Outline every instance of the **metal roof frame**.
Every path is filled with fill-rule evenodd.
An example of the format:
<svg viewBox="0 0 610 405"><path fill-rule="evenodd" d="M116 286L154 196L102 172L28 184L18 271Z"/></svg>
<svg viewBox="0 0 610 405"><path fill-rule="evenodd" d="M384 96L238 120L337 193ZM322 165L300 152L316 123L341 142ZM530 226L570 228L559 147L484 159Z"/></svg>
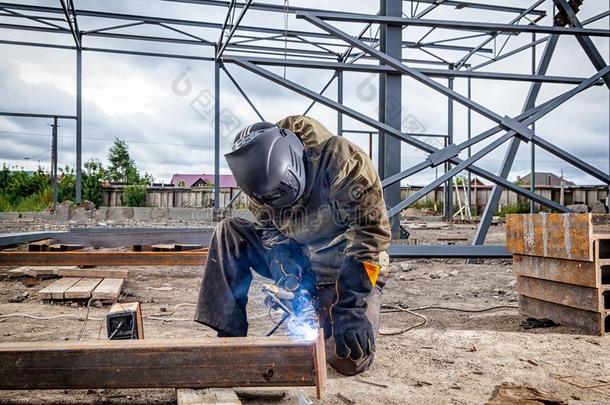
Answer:
<svg viewBox="0 0 610 405"><path fill-rule="evenodd" d="M446 190L452 190L454 177L464 171L478 175L496 184L472 244L483 244L501 192L507 188L536 203L554 210L568 212L568 208L506 180L519 146L524 142L545 150L610 186L610 175L540 137L535 131L535 121L590 86L610 86L610 69L590 38L595 37L610 38L610 30L586 27L590 24L610 16L610 9L581 22L566 0L537 0L525 8L494 4L444 0L380 0L379 12L374 15L285 6L250 0L156 0L164 3L216 8L225 11L224 22L112 12L75 7L73 0L58 0L58 7L37 5L35 0L28 4L0 2L0 20L0 31L32 31L46 36L43 41L23 41L0 39L0 45L32 46L75 51L77 74L76 116L57 116L76 119L77 190L76 201L81 202L82 96L82 52L96 52L211 61L215 66L215 208L219 210L220 114L220 89L221 71L226 75L260 119L264 116L227 68L228 63L243 68L312 100L307 111L317 102L338 111L338 135L357 131L343 129L343 114L370 127L379 140L379 171L383 181L390 215L395 216L442 183ZM445 140L445 147L437 148L421 140L426 134L403 132L399 113L394 117L389 103L400 105L401 78L404 74L447 97L450 122L447 134L433 134ZM521 114L514 117L502 116L471 99L470 80L529 81L530 89ZM344 71L378 74L380 81L379 118L369 117L342 104ZM559 37L565 35L575 37L598 72L590 77L546 75L547 69ZM330 70L336 72L321 91L314 91L267 70L265 66ZM243 23L250 10L283 15L289 13L309 23L312 30L281 29L263 24L249 25ZM424 169L444 166L444 174L402 202L399 196L400 181ZM528 50L532 51L532 70L530 74L479 70ZM467 106L469 128L468 139L460 144L453 143L453 102ZM475 166L475 162L508 141L509 146L499 173L495 174ZM407 169L400 168L400 145L403 141L429 154L423 161ZM131 41L187 45L192 53L151 52L133 49ZM576 86L539 106L535 103L542 83L570 84ZM477 21L460 18L461 9L491 10L498 16L512 16L508 22ZM495 126L475 136L470 135L470 111L494 121ZM570 25L562 27L542 23L550 19L542 7L552 5L563 13ZM437 9L452 7L456 18L449 20L424 18ZM403 40L402 32L410 27L424 27L428 30L416 41ZM516 35L531 35L531 42L504 52L505 45ZM87 46L90 37L117 41L126 48ZM469 94L465 96L453 90L454 79L468 79ZM453 217L452 192L445 192L445 217ZM362 29L354 36L335 25L340 22L353 24ZM448 38L425 41L434 30L448 31ZM338 83L336 101L324 94L336 78ZM98 28L83 31L83 18L96 21ZM216 30L218 40L206 39L198 30ZM491 54L487 61L471 65L472 56ZM50 117L55 115L5 112L2 115ZM546 45L539 63L536 67L536 48L540 45ZM483 140L493 140L473 154L470 149ZM145 28L162 27L161 35L151 35ZM66 35L72 36L73 44L57 43ZM441 56L435 52L459 53L458 57ZM405 58L403 49L416 53L417 57ZM496 38L507 37L498 51ZM483 39L477 45L463 43L478 38ZM393 233L398 235L398 221L394 221ZM444 68L425 68L421 65L436 65ZM467 150L468 158L462 159L458 156ZM435 79L447 80L446 86ZM532 172L536 160L532 154Z"/></svg>

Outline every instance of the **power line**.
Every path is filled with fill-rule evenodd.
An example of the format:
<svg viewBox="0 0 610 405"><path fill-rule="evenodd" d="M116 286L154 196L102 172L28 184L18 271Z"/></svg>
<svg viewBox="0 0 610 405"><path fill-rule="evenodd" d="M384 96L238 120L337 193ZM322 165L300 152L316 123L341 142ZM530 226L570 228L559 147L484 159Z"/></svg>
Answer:
<svg viewBox="0 0 610 405"><path fill-rule="evenodd" d="M128 143L161 145L180 146L191 147L210 148L210 145L195 144L173 143L165 142L143 141L139 140L121 139ZM50 134L34 133L23 132L9 131L1 131L0 129L0 133L7 134L12 134L29 136L46 137L50 137ZM91 140L95 141L112 142L115 140L113 139L107 138L87 137L83 137L83 139ZM59 135L58 138L66 138L75 139L75 135Z"/></svg>

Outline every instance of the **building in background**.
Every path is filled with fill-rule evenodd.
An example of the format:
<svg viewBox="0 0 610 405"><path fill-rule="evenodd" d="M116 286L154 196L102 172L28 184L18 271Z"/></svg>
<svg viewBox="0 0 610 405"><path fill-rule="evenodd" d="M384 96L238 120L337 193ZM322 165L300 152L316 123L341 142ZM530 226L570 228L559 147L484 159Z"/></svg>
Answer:
<svg viewBox="0 0 610 405"><path fill-rule="evenodd" d="M575 183L555 174L548 172L534 172L534 186L562 186L562 178L563 180L563 186L574 186ZM516 183L522 185L527 185L531 184L531 173L523 177L517 176Z"/></svg>
<svg viewBox="0 0 610 405"><path fill-rule="evenodd" d="M174 187L187 188L196 188L214 186L214 174L174 174L170 182ZM220 188L237 188L237 184L233 175L220 175Z"/></svg>

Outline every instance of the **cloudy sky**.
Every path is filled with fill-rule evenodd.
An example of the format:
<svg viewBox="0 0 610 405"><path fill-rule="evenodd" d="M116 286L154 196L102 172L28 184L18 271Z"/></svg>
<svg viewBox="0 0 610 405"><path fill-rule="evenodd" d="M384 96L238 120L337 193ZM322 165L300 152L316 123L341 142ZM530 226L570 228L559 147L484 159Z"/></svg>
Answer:
<svg viewBox="0 0 610 405"><path fill-rule="evenodd" d="M156 181L168 181L173 173L213 173L213 123L209 108L213 99L213 65L209 62L90 52L84 52L83 99L83 159L97 158L105 162L109 145L115 137L125 140L139 168L153 174ZM0 111L63 114L75 114L75 53L70 50L0 45ZM609 100L607 87L596 86L573 98L537 123L537 134L607 172L609 148ZM0 161L29 170L41 165L48 169L50 157L50 120L0 117ZM276 121L287 115L303 113L311 101L229 63L227 67L268 121ZM159 0L103 1L75 0L76 8L219 22L225 17L223 8L181 4ZM403 116L415 117L425 133L443 134L447 132L447 99L409 78L403 77ZM502 115L519 115L529 86L526 82L485 80L472 80L472 99ZM561 36L548 75L588 77L596 71L574 37ZM224 116L234 121L223 133L222 150L226 153L235 130L259 119L223 73L220 99ZM344 104L372 117L377 115L376 77L370 74L345 73ZM83 46L205 56L212 56L210 47L88 37ZM516 14L464 9L441 6L425 18L509 22ZM537 170L554 172L579 183L598 184L597 180L549 154L537 149ZM70 35L0 29L0 39L73 45ZM320 90L332 75L331 71L295 69L286 70L286 78L316 91ZM73 166L75 162L75 124L70 121L61 121L59 159L60 166ZM485 67L481 71L529 73L531 69L531 53L527 51ZM241 24L285 29L285 20L281 14L250 10ZM509 37L502 35L485 47L492 51L505 53L531 41L530 33ZM464 52L431 49L435 56L415 49L404 49L403 58L457 61ZM378 8L376 1L333 1L333 10L375 14ZM139 26L121 29L114 32L184 38L181 34L156 26ZM459 143L467 138L467 110L455 103L454 139ZM317 104L309 114L336 131L337 113ZM583 20L607 10L610 3L605 0L586 1L578 16ZM529 173L529 145L522 145L510 178ZM83 31L129 22L82 17L78 20ZM538 103L543 102L570 89L573 85L543 84ZM404 144L401 164L404 169L422 160L426 155ZM501 147L478 164L493 172L498 172L505 147ZM427 35L424 43L472 34L438 29ZM218 39L218 31L195 27L180 27L194 35L213 41ZM489 121L472 112L472 135L478 134L494 125ZM436 175L433 168L405 180L407 184L424 184ZM289 29L319 31L291 14L286 21ZM402 39L415 42L427 32L426 28L407 27ZM605 59L609 59L609 42L607 38L591 38ZM328 7L328 1L290 1L289 6ZM362 29L363 24L341 23L338 27L354 35ZM539 24L551 25L552 4L550 0L539 7L549 14ZM371 129L345 116L344 129ZM368 135L348 135L350 139L368 150ZM21 3L58 7L59 2L52 0L28 0ZM455 79L455 90L466 95L467 79ZM493 53L473 56L469 62L475 65L486 61ZM459 40L453 44L472 46L479 44L483 38ZM587 26L591 28L608 28L608 17ZM17 18L0 16L0 22L31 24ZM527 8L533 1L496 2ZM333 83L325 94L336 99L336 87ZM403 2L406 15L411 13L411 2ZM421 138L439 147L437 138ZM221 163L222 173L229 173L224 158ZM290 43L291 48L317 49ZM538 59L545 45L536 47ZM267 68L283 75L283 68ZM473 147L473 153L485 143ZM444 66L412 65L439 68Z"/></svg>

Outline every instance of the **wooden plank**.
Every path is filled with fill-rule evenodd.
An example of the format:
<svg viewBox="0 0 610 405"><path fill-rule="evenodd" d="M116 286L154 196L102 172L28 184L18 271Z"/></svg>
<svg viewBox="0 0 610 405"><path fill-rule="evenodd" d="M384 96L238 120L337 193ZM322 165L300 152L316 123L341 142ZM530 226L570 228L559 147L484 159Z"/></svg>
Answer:
<svg viewBox="0 0 610 405"><path fill-rule="evenodd" d="M524 276L547 280L595 288L599 287L599 278L596 264L592 262L561 259L513 254L513 269L516 275Z"/></svg>
<svg viewBox="0 0 610 405"><path fill-rule="evenodd" d="M62 244L57 244L49 245L48 248L49 251L74 251L83 249L85 247L81 244L72 244L60 243Z"/></svg>
<svg viewBox="0 0 610 405"><path fill-rule="evenodd" d="M518 294L541 300L584 310L599 312L603 311L603 305L600 305L600 295L598 289L533 278L521 276L517 276L517 282L516 289Z"/></svg>
<svg viewBox="0 0 610 405"><path fill-rule="evenodd" d="M101 278L81 278L81 279L65 291L64 296L65 299L90 299L93 291L102 280Z"/></svg>
<svg viewBox="0 0 610 405"><path fill-rule="evenodd" d="M593 234L591 220L591 214L574 213L566 214L553 213L551 214L519 214L507 216L507 249L513 253L527 255L587 261L593 261Z"/></svg>
<svg viewBox="0 0 610 405"><path fill-rule="evenodd" d="M59 276L68 277L83 277L106 278L119 278L123 279L128 277L129 273L129 270L123 269L108 269L86 268L86 269L75 267L77 266L71 267L63 266L65 267L60 267L56 270L55 274Z"/></svg>
<svg viewBox="0 0 610 405"><path fill-rule="evenodd" d="M216 389L204 389L200 390L188 389L177 389L176 392L177 405L241 405L242 403L239 399L234 390L218 388Z"/></svg>
<svg viewBox="0 0 610 405"><path fill-rule="evenodd" d="M91 293L91 297L95 299L106 300L116 300L120 296L121 290L125 280L122 278L104 278Z"/></svg>
<svg viewBox="0 0 610 405"><path fill-rule="evenodd" d="M0 252L0 266L20 266L61 265L90 266L199 266L205 264L207 256L207 250L196 250L198 251L175 252L84 252L77 251L71 252Z"/></svg>
<svg viewBox="0 0 610 405"><path fill-rule="evenodd" d="M40 277L68 276L75 277L84 277L81 275L71 272L73 270L78 270L77 266L23 266L18 268L10 270L9 273L9 277L14 277L27 276L39 278Z"/></svg>
<svg viewBox="0 0 610 405"><path fill-rule="evenodd" d="M176 388L280 387L285 386L315 386L318 372L316 358L316 353L323 353L324 345L319 344L320 340L300 341L285 337L245 337L239 338L144 339L140 340L115 340L80 342L21 342L0 344L0 390L60 389Z"/></svg>
<svg viewBox="0 0 610 405"><path fill-rule="evenodd" d="M37 251L47 251L49 247L53 241L52 239L44 239L42 240L34 241L29 243L28 246L28 251L32 252Z"/></svg>
<svg viewBox="0 0 610 405"><path fill-rule="evenodd" d="M81 280L81 278L75 277L66 277L58 280L38 292L39 298L44 299L64 299L64 295L65 291L71 287L76 283Z"/></svg>
<svg viewBox="0 0 610 405"><path fill-rule="evenodd" d="M587 333L600 335L603 334L603 316L599 312L587 311L570 307L525 296L519 296L519 301L520 313L527 316L537 318L548 318L560 324L572 326L580 329Z"/></svg>

